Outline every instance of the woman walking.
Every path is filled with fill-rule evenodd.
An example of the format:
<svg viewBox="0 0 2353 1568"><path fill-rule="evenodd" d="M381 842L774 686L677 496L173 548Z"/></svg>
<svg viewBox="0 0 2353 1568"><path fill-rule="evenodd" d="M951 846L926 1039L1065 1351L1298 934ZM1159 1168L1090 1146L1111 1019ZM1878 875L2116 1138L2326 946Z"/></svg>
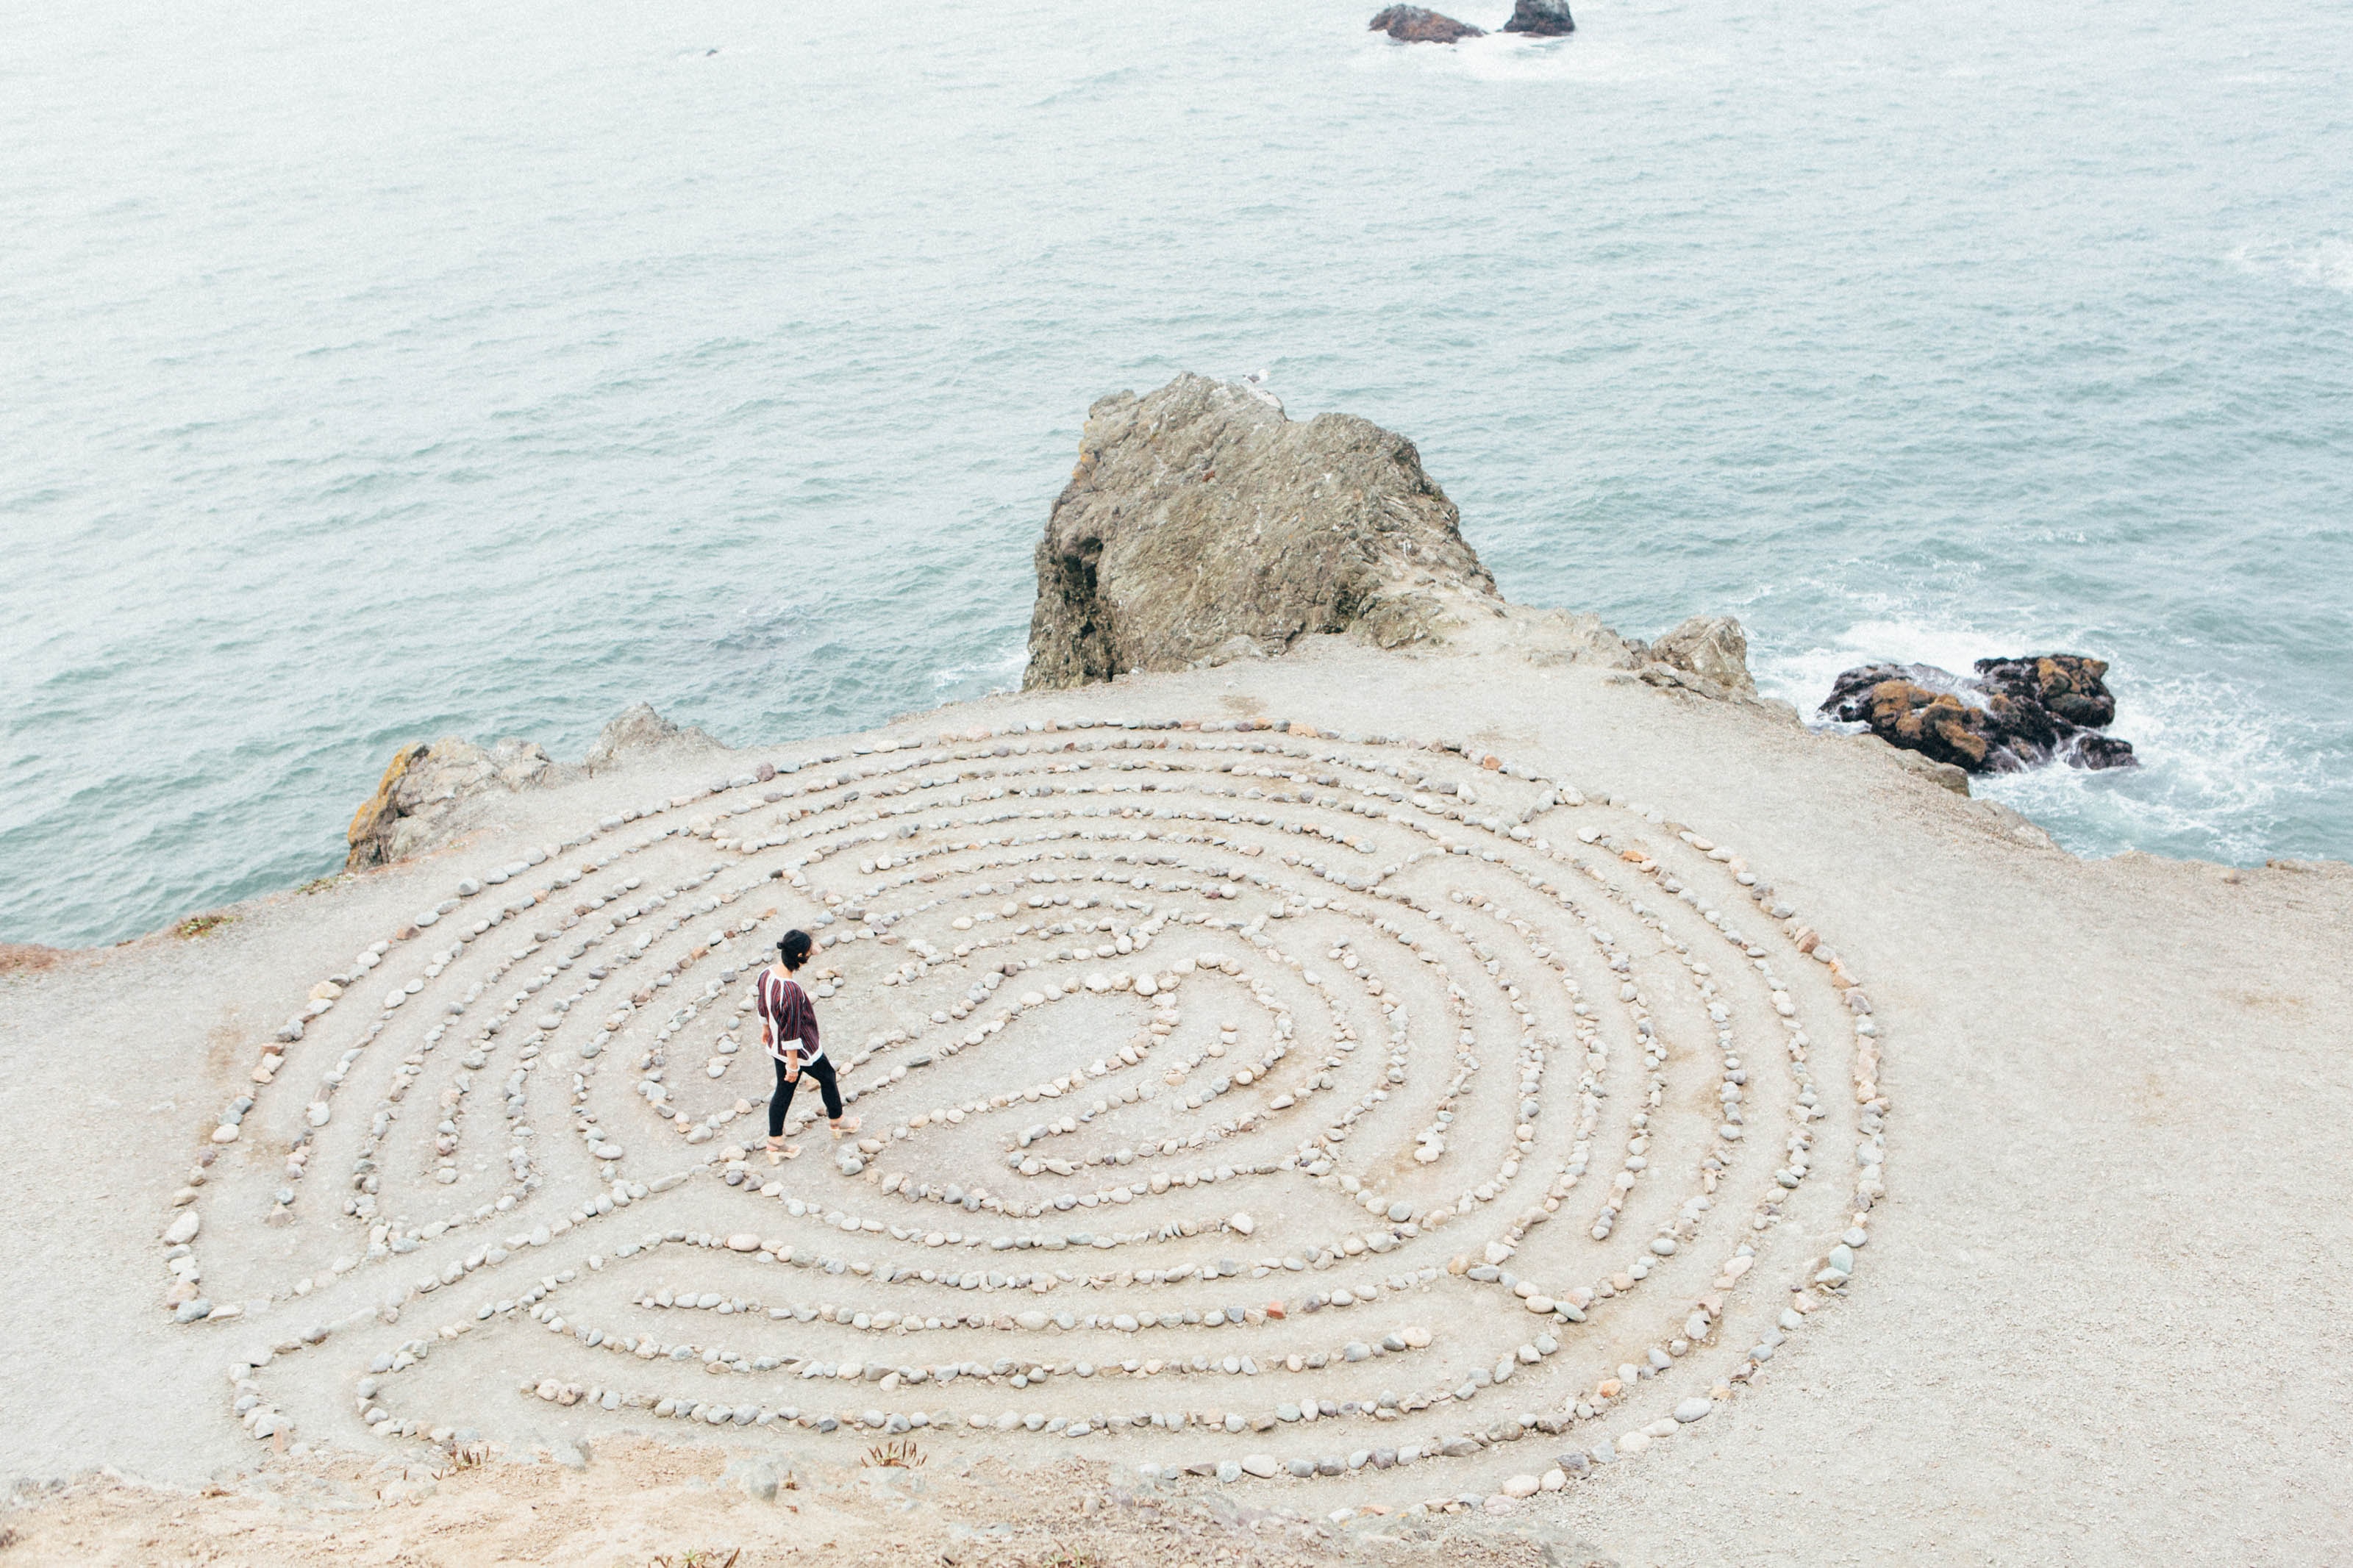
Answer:
<svg viewBox="0 0 2353 1568"><path fill-rule="evenodd" d="M776 1062L776 1083L769 1105L767 1150L772 1165L799 1151L783 1144L783 1124L803 1072L816 1079L835 1137L856 1131L860 1123L856 1118L845 1118L834 1067L825 1056L812 1006L805 991L792 974L807 962L815 945L807 933L797 929L787 931L778 944L780 963L763 968L755 984L755 1005L763 1025L764 1043Z"/></svg>

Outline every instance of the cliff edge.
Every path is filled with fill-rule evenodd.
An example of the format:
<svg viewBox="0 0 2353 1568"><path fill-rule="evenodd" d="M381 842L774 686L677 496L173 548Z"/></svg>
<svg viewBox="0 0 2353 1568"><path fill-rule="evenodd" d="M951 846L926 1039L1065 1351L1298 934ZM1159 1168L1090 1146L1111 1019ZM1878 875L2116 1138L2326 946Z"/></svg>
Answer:
<svg viewBox="0 0 2353 1568"><path fill-rule="evenodd" d="M357 809L347 829L347 871L387 865L447 843L479 821L488 802L603 773L631 752L679 745L692 749L716 749L720 743L700 728L682 728L664 719L649 705L638 702L608 722L578 767L558 763L537 743L506 737L488 748L459 736L403 745L389 762L375 793Z"/></svg>

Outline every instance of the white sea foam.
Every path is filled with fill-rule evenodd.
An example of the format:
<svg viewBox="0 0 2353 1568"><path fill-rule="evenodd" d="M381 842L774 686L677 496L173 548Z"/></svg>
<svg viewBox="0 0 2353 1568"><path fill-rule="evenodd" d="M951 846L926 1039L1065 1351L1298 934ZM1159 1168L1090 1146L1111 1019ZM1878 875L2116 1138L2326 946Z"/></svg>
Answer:
<svg viewBox="0 0 2353 1568"><path fill-rule="evenodd" d="M1752 669L1762 694L1792 702L1810 722L1821 721L1816 711L1840 673L1861 665L1882 662L1929 664L1964 677L1971 673L1975 659L2014 655L2022 650L2015 641L1962 626L1889 616L1859 621L1820 644L1788 651L1752 648Z"/></svg>
<svg viewBox="0 0 2353 1568"><path fill-rule="evenodd" d="M2255 276L2280 279L2297 285L2353 294L2353 241L2333 237L2299 244L2242 245L2230 252L2227 259L2232 266Z"/></svg>
<svg viewBox="0 0 2353 1568"><path fill-rule="evenodd" d="M2216 675L2151 678L2116 659L2101 642L2062 628L1995 634L1964 623L1874 615L1813 646L1788 651L1752 647L1752 665L1762 693L1791 701L1815 728L1850 729L1816 711L1839 673L1874 662L1927 664L1966 678L1978 658L2049 651L2080 652L2112 660L2108 679L2118 710L2107 732L2133 743L2138 767L2092 772L2059 763L2021 773L1980 776L1972 781L1973 793L2001 801L2032 817L2079 855L2099 856L2128 849L2242 863L2263 859L2284 815L2319 802L2327 791L2327 736L2278 710L2260 693Z"/></svg>
<svg viewBox="0 0 2353 1568"><path fill-rule="evenodd" d="M988 658L943 667L933 671L931 679L934 689L942 692L974 682L984 683L987 689L994 690L1015 685L1027 662L1028 650L1026 640Z"/></svg>

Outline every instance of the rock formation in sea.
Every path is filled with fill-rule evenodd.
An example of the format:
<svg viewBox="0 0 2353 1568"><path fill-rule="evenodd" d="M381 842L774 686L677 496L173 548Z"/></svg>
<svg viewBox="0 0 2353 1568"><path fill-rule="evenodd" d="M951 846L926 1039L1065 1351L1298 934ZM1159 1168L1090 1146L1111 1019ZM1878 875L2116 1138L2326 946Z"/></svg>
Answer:
<svg viewBox="0 0 2353 1568"><path fill-rule="evenodd" d="M1517 0L1513 14L1502 31L1541 37L1564 36L1575 32L1575 24L1567 0Z"/></svg>
<svg viewBox="0 0 2353 1568"><path fill-rule="evenodd" d="M1334 413L1294 423L1271 401L1248 388L1187 374L1144 397L1123 392L1090 408L1076 470L1054 507L1036 554L1038 585L1024 689L1072 687L1137 670L1166 671L1282 650L1309 633L1349 633L1384 647L1440 640L1473 618L1501 616L1504 607L1492 578L1460 532L1458 510L1424 470L1412 442L1363 419Z"/></svg>
<svg viewBox="0 0 2353 1568"><path fill-rule="evenodd" d="M1484 37L1484 30L1420 6L1399 5L1387 7L1376 15L1368 25L1369 30L1385 31L1397 41L1451 44L1464 37Z"/></svg>
<svg viewBox="0 0 2353 1568"><path fill-rule="evenodd" d="M2115 719L2115 700L2105 683L2107 663L2080 655L2052 654L1977 660L1973 679L1926 665L1870 665L1841 672L1820 710L1848 722L1860 722L1890 743L1974 773L2014 773L2055 760L2092 770L2136 764L2131 743L2097 731Z"/></svg>
<svg viewBox="0 0 2353 1568"><path fill-rule="evenodd" d="M667 744L714 746L718 743L701 729L683 729L661 718L649 705L639 703L607 723L580 768L556 763L539 744L508 737L487 749L460 736L403 745L389 762L375 795L356 811L348 828L346 870L392 863L448 841L470 824L483 800L564 783L607 769L625 753Z"/></svg>

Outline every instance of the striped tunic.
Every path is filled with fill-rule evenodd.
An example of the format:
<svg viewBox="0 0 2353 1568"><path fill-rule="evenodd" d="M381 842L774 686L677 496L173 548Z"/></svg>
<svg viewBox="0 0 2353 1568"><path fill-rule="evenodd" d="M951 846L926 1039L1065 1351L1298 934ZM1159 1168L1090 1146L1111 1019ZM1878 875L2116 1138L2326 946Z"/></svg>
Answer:
<svg viewBox="0 0 2353 1568"><path fill-rule="evenodd" d="M785 1060L788 1050L796 1052L803 1067L823 1058L823 1049L812 1005L799 983L772 965L763 969L755 981L755 1005L764 1026L764 1042L772 1056Z"/></svg>

